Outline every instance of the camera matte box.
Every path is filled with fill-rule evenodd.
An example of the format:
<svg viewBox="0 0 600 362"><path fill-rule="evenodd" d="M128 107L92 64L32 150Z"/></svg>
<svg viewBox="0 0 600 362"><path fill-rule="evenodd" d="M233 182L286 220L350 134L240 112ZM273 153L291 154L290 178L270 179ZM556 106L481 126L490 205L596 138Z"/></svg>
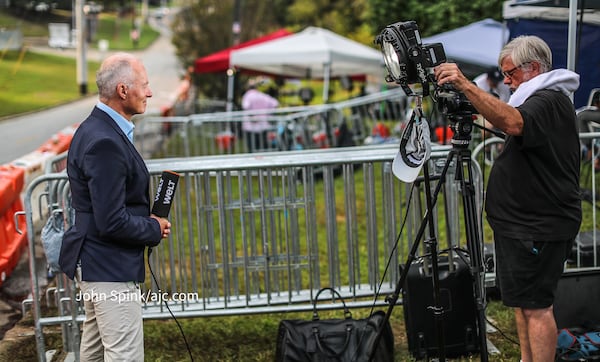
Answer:
<svg viewBox="0 0 600 362"><path fill-rule="evenodd" d="M441 254L438 258L438 269L440 293L440 303L443 310L444 348L446 357L457 357L479 352L479 333L477 325L477 313L472 278L468 261L468 255L464 253L462 258L455 254L462 251L453 251L453 270L450 270L448 254ZM414 261L409 268L402 294L404 315L409 350L416 359L438 357L438 341L435 316L432 309L435 305L433 295L433 286L431 268L431 257L425 264L425 258L421 258Z"/></svg>

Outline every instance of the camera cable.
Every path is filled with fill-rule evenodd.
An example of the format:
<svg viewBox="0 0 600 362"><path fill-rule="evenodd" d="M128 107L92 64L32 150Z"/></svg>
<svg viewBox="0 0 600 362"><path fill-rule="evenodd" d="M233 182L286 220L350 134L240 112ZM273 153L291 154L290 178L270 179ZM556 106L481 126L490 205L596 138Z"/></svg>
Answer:
<svg viewBox="0 0 600 362"><path fill-rule="evenodd" d="M186 346L187 351L191 362L195 361L194 360L193 355L191 349L181 325L171 310L169 306L168 302L165 298L163 301L169 313L175 322L178 328ZM160 291L160 287L158 281L154 273L151 265L150 258L153 249L149 246L147 254L148 261L147 261L150 272L154 282L157 286Z"/></svg>

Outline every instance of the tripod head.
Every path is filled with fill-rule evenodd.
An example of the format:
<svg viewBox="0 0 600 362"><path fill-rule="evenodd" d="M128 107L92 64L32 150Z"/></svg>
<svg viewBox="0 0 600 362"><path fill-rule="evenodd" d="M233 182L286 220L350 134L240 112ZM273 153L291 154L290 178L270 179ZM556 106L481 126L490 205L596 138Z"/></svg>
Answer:
<svg viewBox="0 0 600 362"><path fill-rule="evenodd" d="M471 112L461 112L448 115L448 119L452 122L451 124L451 128L454 132L451 142L452 146L456 148L467 148L471 139L471 134L474 126L473 113Z"/></svg>

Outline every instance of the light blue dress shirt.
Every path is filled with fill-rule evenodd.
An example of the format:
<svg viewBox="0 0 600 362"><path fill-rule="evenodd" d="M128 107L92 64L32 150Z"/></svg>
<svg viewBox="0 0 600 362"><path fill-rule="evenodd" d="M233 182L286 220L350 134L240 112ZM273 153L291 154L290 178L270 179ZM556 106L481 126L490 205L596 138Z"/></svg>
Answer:
<svg viewBox="0 0 600 362"><path fill-rule="evenodd" d="M121 115L113 109L107 105L101 102L98 102L97 105L98 108L106 112L117 124L133 144L133 132L135 125L131 122L126 119Z"/></svg>

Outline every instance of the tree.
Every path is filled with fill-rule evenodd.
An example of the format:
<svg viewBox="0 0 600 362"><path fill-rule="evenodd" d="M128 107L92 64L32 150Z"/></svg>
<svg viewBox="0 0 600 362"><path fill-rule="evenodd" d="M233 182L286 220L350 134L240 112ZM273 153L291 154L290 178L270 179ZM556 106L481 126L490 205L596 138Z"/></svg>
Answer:
<svg viewBox="0 0 600 362"><path fill-rule="evenodd" d="M234 18L234 0L199 0L181 10L176 16L173 23L173 43L176 48L176 53L184 68L193 64L195 59L229 47L233 44L232 26ZM281 14L285 14L285 1L281 0L262 1L258 0L235 0L240 2L241 6L240 17L241 30L238 41L243 42L268 33L281 27ZM226 99L226 74L203 74L196 77L195 82L201 93L208 97Z"/></svg>
<svg viewBox="0 0 600 362"><path fill-rule="evenodd" d="M286 23L292 28L296 30L301 30L309 26L314 26L324 28L352 39L365 44L372 44L373 35L368 23L369 17L369 7L368 0L353 0L349 1L333 0L295 0L287 9Z"/></svg>
<svg viewBox="0 0 600 362"><path fill-rule="evenodd" d="M395 22L413 20L417 22L421 35L425 37L460 27L485 18L491 18L502 21L502 0L473 0L469 1L459 0L400 0L396 1L382 0L368 0L370 9L370 24L377 34L386 26Z"/></svg>
<svg viewBox="0 0 600 362"><path fill-rule="evenodd" d="M502 19L502 0L475 0L469 1L447 0L400 0L396 1L382 0L244 0L199 0L186 7L176 16L173 26L173 40L178 56L185 67L192 65L197 58L231 46L233 42L231 23L233 23L234 1L241 1L241 32L238 40L243 41L251 39L282 27L298 32L309 26L315 26L325 28L369 46L374 46L373 41L375 37L385 26L398 21L416 20L423 37L449 30L486 18ZM226 99L226 76L222 74L197 76L196 84L205 96Z"/></svg>

